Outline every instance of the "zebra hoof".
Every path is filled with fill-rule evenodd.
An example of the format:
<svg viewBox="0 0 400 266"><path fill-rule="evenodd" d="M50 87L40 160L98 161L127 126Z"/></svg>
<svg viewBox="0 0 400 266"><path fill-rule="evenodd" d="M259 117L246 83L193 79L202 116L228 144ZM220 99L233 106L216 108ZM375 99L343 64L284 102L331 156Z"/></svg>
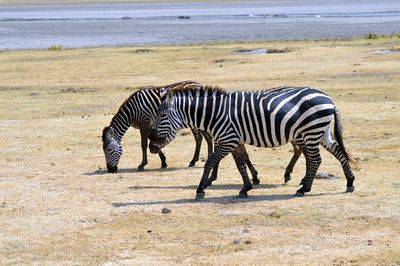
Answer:
<svg viewBox="0 0 400 266"><path fill-rule="evenodd" d="M195 163L191 162L190 163L188 166L189 167L194 167L195 165Z"/></svg>
<svg viewBox="0 0 400 266"><path fill-rule="evenodd" d="M161 167L163 169L167 168L168 166L166 163L164 164L162 164Z"/></svg>
<svg viewBox="0 0 400 266"><path fill-rule="evenodd" d="M212 186L212 182L214 181L209 181L211 180L207 181L207 186Z"/></svg>
<svg viewBox="0 0 400 266"><path fill-rule="evenodd" d="M203 200L205 197L205 192L200 192L202 193L196 193L196 195L195 200L198 201Z"/></svg>
<svg viewBox="0 0 400 266"><path fill-rule="evenodd" d="M356 187L351 186L353 187L347 187L346 189L346 193L350 193L354 192L355 188Z"/></svg>
<svg viewBox="0 0 400 266"><path fill-rule="evenodd" d="M238 197L239 198L248 198L248 196L247 192L244 192L240 191Z"/></svg>
<svg viewBox="0 0 400 266"><path fill-rule="evenodd" d="M139 165L138 167L138 171L142 172L143 170L144 172L144 166L143 165Z"/></svg>
<svg viewBox="0 0 400 266"><path fill-rule="evenodd" d="M304 193L297 191L294 196L297 197L304 197Z"/></svg>
<svg viewBox="0 0 400 266"><path fill-rule="evenodd" d="M260 180L258 179L253 179L252 181L253 185L259 185L260 184Z"/></svg>

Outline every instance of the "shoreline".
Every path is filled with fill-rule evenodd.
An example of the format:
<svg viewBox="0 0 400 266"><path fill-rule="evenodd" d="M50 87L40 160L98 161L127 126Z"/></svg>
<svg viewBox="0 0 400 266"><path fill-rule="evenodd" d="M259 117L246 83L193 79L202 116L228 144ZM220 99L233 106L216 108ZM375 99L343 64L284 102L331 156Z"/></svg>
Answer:
<svg viewBox="0 0 400 266"><path fill-rule="evenodd" d="M36 0L30 1L20 0L22 1L14 0L10 0L2 1L0 0L0 7L10 7L15 6L19 7L24 6L51 6L74 5L97 5L128 4L165 4L188 3L202 3L225 2L240 2L240 0L221 0L217 1L213 0L186 0L183 2L179 0L120 0L116 1L110 0L88 0L84 1L80 0L62 0L57 2L50 0ZM251 2L259 2L263 0L252 0Z"/></svg>
<svg viewBox="0 0 400 266"><path fill-rule="evenodd" d="M345 39L359 37L372 33L381 35L400 34L400 3L387 0L377 3L367 0L361 8L355 0L345 2L334 0L327 3L321 0L293 1L279 3L267 1L245 2L201 2L159 4L161 3L131 4L56 6L0 7L0 36L4 36L0 42L0 49L45 49L52 46L61 46L67 48L92 47L105 47L160 45L203 44L218 42L287 40Z"/></svg>
<svg viewBox="0 0 400 266"><path fill-rule="evenodd" d="M387 40L394 41L398 39L400 45L400 34L383 35L370 32L366 35L357 37L343 38L298 39L266 40L229 41L216 41L193 43L171 44L136 44L130 45L100 46L72 47L65 47L56 44L45 48L8 49L0 49L0 53L13 52L25 52L30 51L34 52L45 51L53 52L64 51L84 50L97 49L123 49L136 48L134 49L147 48L153 49L160 48L193 47L200 46L204 47L233 46L238 45L251 46L259 44L261 45L277 43L284 44L312 43L329 42L360 42L370 40L377 42Z"/></svg>

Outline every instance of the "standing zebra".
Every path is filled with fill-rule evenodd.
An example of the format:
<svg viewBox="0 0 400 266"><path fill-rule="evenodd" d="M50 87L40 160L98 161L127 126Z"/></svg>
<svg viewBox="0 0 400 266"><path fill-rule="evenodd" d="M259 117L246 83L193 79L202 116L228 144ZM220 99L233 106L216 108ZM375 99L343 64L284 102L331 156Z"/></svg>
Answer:
<svg viewBox="0 0 400 266"><path fill-rule="evenodd" d="M204 198L204 190L207 186L207 180L211 169L221 161L227 154L232 153L236 164L245 184L240 192L238 197L247 197L247 192L252 189L252 184L248 178L242 153L237 148L244 143L260 147L277 147L290 142L298 147L305 156L306 160L306 174L302 181L302 186L295 194L301 196L310 191L316 173L321 161L319 149L320 144L330 152L340 161L347 180L347 192L354 192L353 182L355 178L348 163L356 164L354 160L344 147L339 114L330 97L318 90L307 87L283 87L261 92L236 92L228 93L218 88L210 87L192 86L173 91L166 89L164 93L166 96L158 111L151 134L150 139L162 146L166 146L176 135L178 129L185 127L198 128L206 131L213 137L215 145L214 151L205 163L203 175L197 190L196 199ZM336 140L332 140L330 124L334 118L334 131Z"/></svg>
<svg viewBox="0 0 400 266"><path fill-rule="evenodd" d="M131 126L140 130L141 137L142 161L138 168L139 171L143 171L144 167L147 163L147 147L149 134L158 108L161 103L160 94L161 87L150 87L152 88L142 89L132 94L121 106L116 114L113 118L109 126L104 128L102 136L103 145L103 149L105 156L107 168L109 172L114 173L118 170L117 166L122 153L121 139L129 128ZM198 161L202 139L202 135L204 135L208 145L208 153L212 154L212 138L207 134L198 130L192 130L196 143L196 149L192 160L188 166L193 166ZM173 84L163 87L167 89L174 88L178 88L187 84L198 84L190 80ZM154 153L158 153L161 160L161 168L167 168L166 157L160 149Z"/></svg>

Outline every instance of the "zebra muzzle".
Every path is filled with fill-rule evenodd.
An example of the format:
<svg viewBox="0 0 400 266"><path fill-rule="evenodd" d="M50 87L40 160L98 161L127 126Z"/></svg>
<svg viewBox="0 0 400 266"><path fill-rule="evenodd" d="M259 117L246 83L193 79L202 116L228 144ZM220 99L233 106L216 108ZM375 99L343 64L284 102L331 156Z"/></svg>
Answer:
<svg viewBox="0 0 400 266"><path fill-rule="evenodd" d="M158 134L157 130L153 128L151 131L150 135L150 139L153 144L160 144L164 142L165 138L166 137L162 137L158 136Z"/></svg>
<svg viewBox="0 0 400 266"><path fill-rule="evenodd" d="M117 166L113 166L109 164L107 164L107 168L109 173L117 173L118 169L118 167Z"/></svg>
<svg viewBox="0 0 400 266"><path fill-rule="evenodd" d="M155 144L152 142L150 142L149 147L150 152L153 153L158 153L161 149L161 147L159 145Z"/></svg>

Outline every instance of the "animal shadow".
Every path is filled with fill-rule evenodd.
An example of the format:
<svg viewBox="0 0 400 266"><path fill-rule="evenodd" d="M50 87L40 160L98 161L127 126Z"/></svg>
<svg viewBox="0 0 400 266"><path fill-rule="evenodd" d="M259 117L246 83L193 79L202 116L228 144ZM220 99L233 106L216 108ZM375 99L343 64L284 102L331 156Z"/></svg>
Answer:
<svg viewBox="0 0 400 266"><path fill-rule="evenodd" d="M292 194L276 194L274 195L251 195L247 198L243 199L236 196L209 197L202 200L198 201L194 199L187 199L167 200L163 201L163 200L143 202L116 202L112 203L112 206L118 208L118 207L135 206L144 206L168 204L205 204L209 203L228 204L244 203L257 202L267 201L268 202L290 200L297 199L300 198ZM347 192L337 192L335 193L322 193L306 195L305 197L314 197L329 196L341 194L345 194Z"/></svg>
<svg viewBox="0 0 400 266"><path fill-rule="evenodd" d="M179 170L188 169L188 167L170 167L166 168L153 168L145 169L142 171L140 171L136 168L119 168L117 173L115 174L126 173L137 173L156 172L170 172ZM84 175L89 176L101 175L112 174L107 171L107 170L100 169L92 172L88 172L84 173Z"/></svg>

